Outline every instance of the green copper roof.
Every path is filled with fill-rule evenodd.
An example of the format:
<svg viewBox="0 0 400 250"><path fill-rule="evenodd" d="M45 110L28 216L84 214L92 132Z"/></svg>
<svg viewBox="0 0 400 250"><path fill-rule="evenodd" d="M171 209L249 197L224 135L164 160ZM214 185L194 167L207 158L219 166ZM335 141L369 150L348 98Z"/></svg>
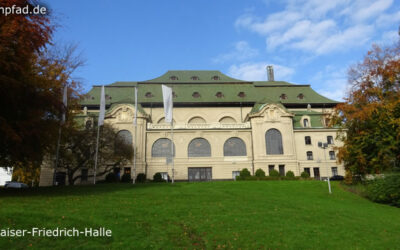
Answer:
<svg viewBox="0 0 400 250"><path fill-rule="evenodd" d="M162 103L162 97L161 84L166 84L172 87L175 94L174 103L237 103L241 102L254 103L260 103L264 100L268 100L268 103L297 104L337 104L338 102L329 99L317 93L308 85L298 85L285 82L276 81L264 82L247 82L231 78L218 71L168 71L167 73L157 78L148 81L138 82L118 82L105 86L106 100L107 104L128 102L129 103L134 103L134 87L138 85L138 102L142 104L149 103ZM88 93L86 98L82 101L81 105L99 105L101 86L94 86ZM177 80L171 80L171 76L175 76ZM198 77L198 80L190 79L194 76ZM212 79L213 76L219 76L217 80ZM283 93L286 98L282 98Z"/></svg>
<svg viewBox="0 0 400 250"><path fill-rule="evenodd" d="M301 129L304 128L301 123L301 119L304 115L310 117L310 122L311 126L310 128L323 128L324 126L322 122L322 114L323 113L314 111L310 110L312 111L290 111L296 115L293 118L293 127L297 129ZM305 128L308 129L310 129L309 128Z"/></svg>
<svg viewBox="0 0 400 250"><path fill-rule="evenodd" d="M213 70L215 71L201 70L170 70L161 76L150 80L144 81L151 83L174 83L172 84L179 83L213 83L236 82L244 82L244 81L232 78L224 74L219 71Z"/></svg>

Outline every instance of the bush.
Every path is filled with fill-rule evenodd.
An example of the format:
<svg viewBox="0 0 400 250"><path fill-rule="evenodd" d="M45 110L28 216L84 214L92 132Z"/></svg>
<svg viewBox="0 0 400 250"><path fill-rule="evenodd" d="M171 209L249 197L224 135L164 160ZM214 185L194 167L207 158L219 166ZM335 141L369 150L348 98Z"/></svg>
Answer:
<svg viewBox="0 0 400 250"><path fill-rule="evenodd" d="M270 171L269 174L270 177L280 177L280 175L278 171L274 169Z"/></svg>
<svg viewBox="0 0 400 250"><path fill-rule="evenodd" d="M294 178L295 176L293 172L292 171L288 171L286 174L286 177L290 178Z"/></svg>
<svg viewBox="0 0 400 250"><path fill-rule="evenodd" d="M119 180L119 178L113 173L108 173L105 178L105 182L109 183L118 182Z"/></svg>
<svg viewBox="0 0 400 250"><path fill-rule="evenodd" d="M379 203L389 204L395 206L400 207L400 174L394 174L390 175L371 181L367 186L366 193L368 198L373 201Z"/></svg>
<svg viewBox="0 0 400 250"><path fill-rule="evenodd" d="M301 175L301 177L305 179L310 178L310 174L307 172L302 172Z"/></svg>
<svg viewBox="0 0 400 250"><path fill-rule="evenodd" d="M121 182L129 183L132 182L132 179L130 174L126 173L124 174L123 174L121 178Z"/></svg>
<svg viewBox="0 0 400 250"><path fill-rule="evenodd" d="M161 173L157 172L159 173L154 174L153 179L154 182L165 182L165 181L162 177Z"/></svg>
<svg viewBox="0 0 400 250"><path fill-rule="evenodd" d="M257 169L255 173L255 176L260 177L265 177L266 176L264 171L261 169Z"/></svg>
<svg viewBox="0 0 400 250"><path fill-rule="evenodd" d="M240 177L247 177L251 176L251 175L248 169L246 168L245 168L241 170L240 173Z"/></svg>
<svg viewBox="0 0 400 250"><path fill-rule="evenodd" d="M146 175L144 173L140 173L137 175L136 182L142 183L146 181Z"/></svg>

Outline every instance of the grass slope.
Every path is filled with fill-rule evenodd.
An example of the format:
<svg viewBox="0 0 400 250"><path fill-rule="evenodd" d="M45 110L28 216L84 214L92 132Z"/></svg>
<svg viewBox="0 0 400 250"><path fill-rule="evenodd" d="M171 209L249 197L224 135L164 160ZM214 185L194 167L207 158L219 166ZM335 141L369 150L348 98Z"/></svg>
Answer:
<svg viewBox="0 0 400 250"><path fill-rule="evenodd" d="M165 249L178 248L232 248L255 249L260 248L301 249L391 249L400 247L400 209L384 205L376 204L341 189L337 183L333 183L333 195L328 195L326 183L314 181L242 181L234 182L177 183L173 185L169 184L104 184L93 186L46 188L27 190L0 190L0 229L9 228L29 229L35 227L57 228L74 227L81 229L88 227L105 227L111 229L113 238L46 238L40 237L0 238L0 249L33 248L66 249L77 248L81 249L94 248L148 249L161 248Z"/></svg>

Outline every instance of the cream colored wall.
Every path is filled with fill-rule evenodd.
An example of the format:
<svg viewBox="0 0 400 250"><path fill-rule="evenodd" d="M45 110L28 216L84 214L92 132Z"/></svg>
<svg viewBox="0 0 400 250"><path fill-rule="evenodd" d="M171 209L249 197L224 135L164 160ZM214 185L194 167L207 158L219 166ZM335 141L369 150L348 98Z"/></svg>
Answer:
<svg viewBox="0 0 400 250"><path fill-rule="evenodd" d="M344 176L344 168L343 164L338 164L336 160L330 160L329 151L335 151L335 155L337 154L337 150L335 150L335 147L339 147L343 145L342 141L336 140L336 135L337 131L333 129L299 129L294 131L294 139L296 147L297 154L297 158L301 172L306 168L309 167L311 172L311 176L313 177L313 167L320 167L320 173L321 177L326 177L327 175L332 176L331 167L338 167L338 174ZM327 136L332 136L334 140L334 144L330 145L325 151L318 147L318 142L327 142ZM307 160L306 151L313 151L313 160ZM311 136L311 145L305 145L305 136Z"/></svg>
<svg viewBox="0 0 400 250"><path fill-rule="evenodd" d="M292 115L285 110L276 105L266 105L259 113L250 117L250 121L242 123L251 109L250 107L216 107L190 108L174 107L174 139L176 151L175 164L175 180L188 180L188 167L212 167L212 179L232 179L232 171L239 171L244 168L249 169L251 173L261 167L268 174L268 165L274 165L277 171L279 165L285 165L285 172L292 170L298 177L305 167L310 167L312 175L312 167L320 167L321 177L326 176L326 170L324 166L323 150L318 148L316 141L321 140L326 141L326 136L331 135L336 139L336 131L331 129L293 129ZM157 126L157 121L164 117L164 111L162 107L157 108L145 108L145 112L152 115L151 124L143 114L138 113L137 148L137 173L146 173L148 178L152 179L153 175L158 172L168 172L172 176L171 165L166 165L165 158L151 158L151 149L154 142L160 138L170 138L170 125ZM114 108L112 112L107 112L105 122L112 125L118 130L129 130L134 138L135 132L132 118L134 110L133 106L123 104ZM283 142L284 155L266 155L265 132L272 127L281 131ZM225 141L232 137L240 137L246 144L247 157L223 157L223 146ZM211 146L211 157L201 157L189 158L187 150L191 140L199 137L207 139ZM52 185L52 170L44 169L41 180L41 185ZM329 160L328 150L326 150L327 161L325 166L331 167L338 166L338 175L344 175L343 164L339 165L334 161ZM226 116L230 116L236 120L237 124L220 124L219 120ZM187 124L192 117L202 117L207 124ZM305 135L312 136L312 146L306 146L304 140ZM306 161L306 154L308 150L313 151L314 161ZM335 146L341 146L340 142L335 140ZM126 166L133 167L133 163ZM104 179L104 175L98 179Z"/></svg>

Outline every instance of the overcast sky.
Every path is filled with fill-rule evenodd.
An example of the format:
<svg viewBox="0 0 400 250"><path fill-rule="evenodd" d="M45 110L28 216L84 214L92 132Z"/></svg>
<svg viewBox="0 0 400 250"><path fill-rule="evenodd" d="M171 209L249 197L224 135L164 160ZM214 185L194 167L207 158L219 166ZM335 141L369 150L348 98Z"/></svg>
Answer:
<svg viewBox="0 0 400 250"><path fill-rule="evenodd" d="M139 81L155 78L169 70L218 70L230 76L244 80L267 80L265 65L274 65L276 80L284 80L294 83L309 84L319 93L336 100L341 100L345 92L347 81L347 69L353 64L360 61L372 44L391 44L398 38L398 30L400 23L400 0L289 0L285 1L249 0L244 1L226 0L184 0L136 1L104 0L91 1L71 0L54 0L45 2L52 11L59 26L54 38L56 43L77 43L87 64L75 76L82 78L85 90L89 90L92 85L109 84L118 81Z"/></svg>

